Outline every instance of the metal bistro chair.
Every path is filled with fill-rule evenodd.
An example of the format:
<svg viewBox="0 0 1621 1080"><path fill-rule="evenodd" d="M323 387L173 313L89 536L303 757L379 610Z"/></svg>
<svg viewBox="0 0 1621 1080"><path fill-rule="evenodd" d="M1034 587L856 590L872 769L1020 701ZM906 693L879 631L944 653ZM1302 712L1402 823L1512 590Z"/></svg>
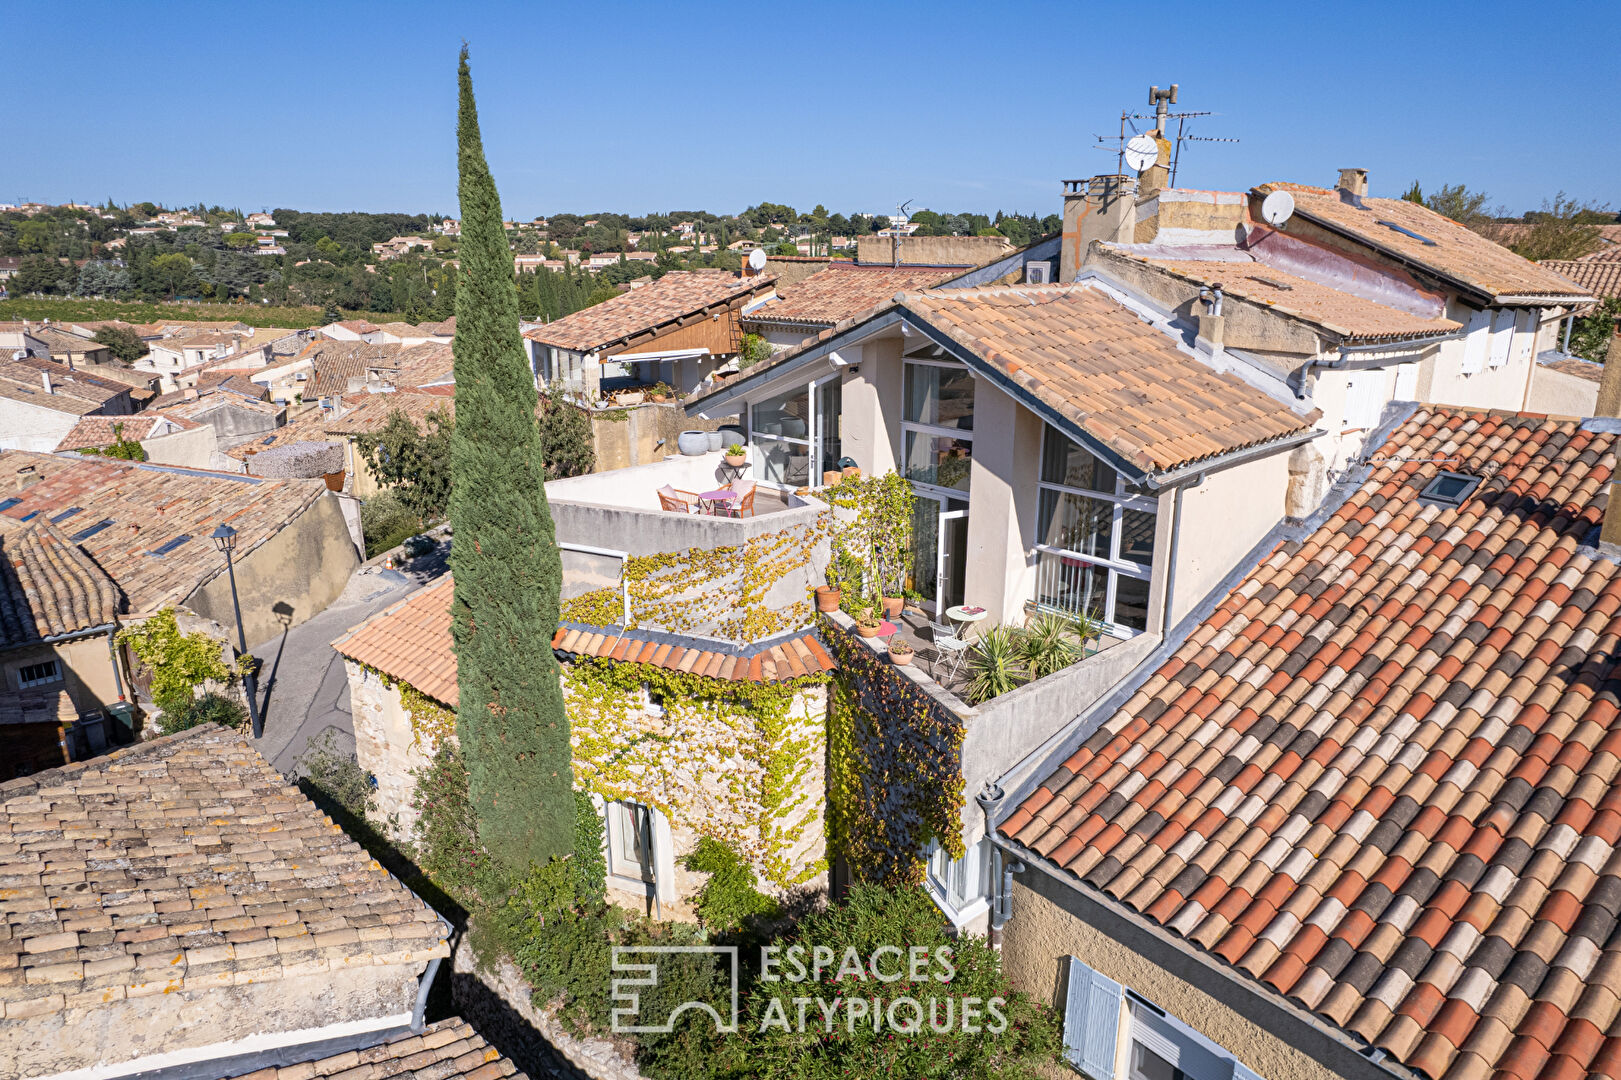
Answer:
<svg viewBox="0 0 1621 1080"><path fill-rule="evenodd" d="M942 661L950 656L950 667L946 677L947 681L954 679L966 653L971 647L968 641L960 635L958 627L949 620L945 622L934 621L930 624L935 655L931 664L931 675L937 683L946 684L939 679L939 667Z"/></svg>

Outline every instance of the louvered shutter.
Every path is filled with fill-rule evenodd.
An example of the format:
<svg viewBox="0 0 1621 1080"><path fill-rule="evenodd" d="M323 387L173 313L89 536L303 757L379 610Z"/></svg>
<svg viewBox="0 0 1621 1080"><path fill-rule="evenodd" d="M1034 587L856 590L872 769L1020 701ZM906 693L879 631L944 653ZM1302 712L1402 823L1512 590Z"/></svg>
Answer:
<svg viewBox="0 0 1621 1080"><path fill-rule="evenodd" d="M1489 347L1491 314L1487 311L1477 311L1472 314L1467 325L1467 333L1461 367L1462 373L1466 375L1477 373L1482 369Z"/></svg>
<svg viewBox="0 0 1621 1080"><path fill-rule="evenodd" d="M1515 332L1516 314L1513 310L1503 309L1494 314L1489 363L1492 368L1500 367L1507 363Z"/></svg>
<svg viewBox="0 0 1621 1080"><path fill-rule="evenodd" d="M1065 1053L1069 1062L1095 1080L1114 1080L1116 1051L1123 996L1121 985L1098 972L1075 957L1069 957L1064 1030Z"/></svg>

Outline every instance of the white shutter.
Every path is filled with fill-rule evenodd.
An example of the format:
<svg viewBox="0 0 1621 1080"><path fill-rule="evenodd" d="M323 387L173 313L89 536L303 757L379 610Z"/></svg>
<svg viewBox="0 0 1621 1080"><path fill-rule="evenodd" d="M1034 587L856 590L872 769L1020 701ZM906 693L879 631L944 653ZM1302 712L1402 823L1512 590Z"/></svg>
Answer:
<svg viewBox="0 0 1621 1080"><path fill-rule="evenodd" d="M1098 972L1075 957L1069 957L1064 1028L1065 1055L1069 1062L1095 1080L1114 1080L1116 1050L1123 994L1121 985Z"/></svg>
<svg viewBox="0 0 1621 1080"><path fill-rule="evenodd" d="M1397 366L1396 384L1393 400L1406 401L1415 401L1417 393L1417 383L1420 365L1416 362L1407 362Z"/></svg>
<svg viewBox="0 0 1621 1080"><path fill-rule="evenodd" d="M1377 426L1385 401L1383 392L1388 378L1382 369L1348 372L1342 430L1368 430Z"/></svg>
<svg viewBox="0 0 1621 1080"><path fill-rule="evenodd" d="M1538 329L1538 312L1530 309L1520 311L1516 325L1516 335L1511 359L1516 363L1528 361L1533 353Z"/></svg>
<svg viewBox="0 0 1621 1080"><path fill-rule="evenodd" d="M1477 373L1482 369L1489 348L1490 326L1491 316L1489 311L1477 311L1472 314L1468 322L1461 372L1466 375Z"/></svg>
<svg viewBox="0 0 1621 1080"><path fill-rule="evenodd" d="M1494 368L1500 367L1507 363L1514 335L1516 312L1506 309L1500 309L1494 316L1488 365Z"/></svg>

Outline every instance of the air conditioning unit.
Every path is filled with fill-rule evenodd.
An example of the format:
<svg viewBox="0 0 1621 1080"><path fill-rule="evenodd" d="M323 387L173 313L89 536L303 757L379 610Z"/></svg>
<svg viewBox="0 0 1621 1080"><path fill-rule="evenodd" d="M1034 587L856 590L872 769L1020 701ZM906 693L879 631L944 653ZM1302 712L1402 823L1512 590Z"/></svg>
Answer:
<svg viewBox="0 0 1621 1080"><path fill-rule="evenodd" d="M1025 284L1047 284L1051 282L1051 263L1047 261L1033 261L1025 263Z"/></svg>

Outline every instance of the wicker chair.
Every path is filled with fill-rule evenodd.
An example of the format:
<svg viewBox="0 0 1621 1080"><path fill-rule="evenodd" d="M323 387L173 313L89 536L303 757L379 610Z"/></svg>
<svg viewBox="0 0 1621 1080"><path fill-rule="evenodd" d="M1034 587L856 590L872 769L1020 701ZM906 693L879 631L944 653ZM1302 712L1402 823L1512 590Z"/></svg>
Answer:
<svg viewBox="0 0 1621 1080"><path fill-rule="evenodd" d="M755 516L754 502L757 491L757 484L749 480L742 485L733 489L740 496L727 506L728 516L740 518L744 516Z"/></svg>
<svg viewBox="0 0 1621 1080"><path fill-rule="evenodd" d="M696 513L699 500L697 494L676 489L668 484L657 490L661 508L666 511L687 514Z"/></svg>

